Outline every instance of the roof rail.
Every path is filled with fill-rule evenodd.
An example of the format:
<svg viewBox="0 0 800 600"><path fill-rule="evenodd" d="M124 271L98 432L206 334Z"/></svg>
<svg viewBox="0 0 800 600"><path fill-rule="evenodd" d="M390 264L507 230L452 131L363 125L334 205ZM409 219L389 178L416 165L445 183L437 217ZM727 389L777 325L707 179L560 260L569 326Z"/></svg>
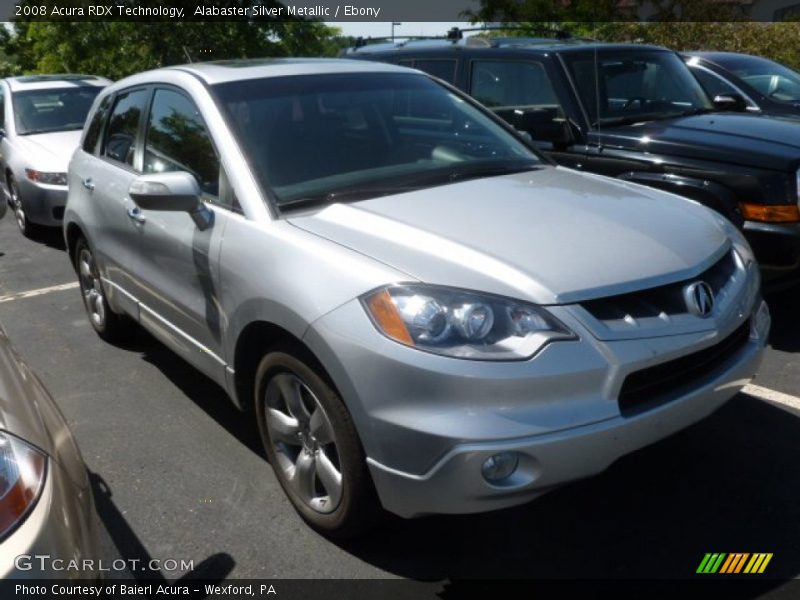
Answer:
<svg viewBox="0 0 800 600"><path fill-rule="evenodd" d="M354 42L354 48L360 48L369 45L370 43L385 42L393 42L397 39L404 40L397 43L399 45L403 45L409 41L418 40L442 40L442 36L430 36L394 35L396 36L376 37L369 37L365 38L360 36Z"/></svg>
<svg viewBox="0 0 800 600"><path fill-rule="evenodd" d="M548 27L536 26L511 25L509 26L490 26L461 29L457 27L450 28L445 37L450 40L455 41L462 39L464 33L492 31L525 31L533 33L546 34L550 34L556 39L562 40L567 39L572 39L571 33L566 30Z"/></svg>

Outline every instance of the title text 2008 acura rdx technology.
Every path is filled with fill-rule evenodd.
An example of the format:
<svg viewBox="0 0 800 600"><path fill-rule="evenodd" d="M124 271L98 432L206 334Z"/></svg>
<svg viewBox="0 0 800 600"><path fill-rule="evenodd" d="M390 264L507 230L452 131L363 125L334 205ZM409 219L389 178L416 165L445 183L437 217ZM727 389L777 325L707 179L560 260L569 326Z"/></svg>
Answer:
<svg viewBox="0 0 800 600"><path fill-rule="evenodd" d="M384 508L403 516L484 511L522 503L561 483L598 473L620 456L689 425L717 409L755 374L769 326L769 313L760 296L758 270L747 243L733 225L698 204L654 189L553 166L530 149L502 120L421 72L374 62L299 60L225 62L173 67L136 75L107 88L95 101L83 139L70 164L65 233L91 323L103 338L115 339L135 320L225 389L240 408L256 411L268 459L294 507L316 528L332 535L354 534Z"/></svg>

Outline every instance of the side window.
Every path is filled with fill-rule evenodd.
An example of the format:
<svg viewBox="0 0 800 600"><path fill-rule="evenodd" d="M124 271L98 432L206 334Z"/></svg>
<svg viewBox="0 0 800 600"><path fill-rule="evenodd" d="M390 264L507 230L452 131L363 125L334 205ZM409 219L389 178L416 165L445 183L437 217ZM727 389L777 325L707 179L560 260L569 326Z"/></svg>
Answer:
<svg viewBox="0 0 800 600"><path fill-rule="evenodd" d="M430 59L428 60L418 60L414 61L414 68L421 70L433 76L452 84L455 82L456 64L456 60L436 59Z"/></svg>
<svg viewBox="0 0 800 600"><path fill-rule="evenodd" d="M103 156L133 167L133 162L140 119L148 94L147 90L140 89L128 92L124 92L118 95L109 119L103 151Z"/></svg>
<svg viewBox="0 0 800 600"><path fill-rule="evenodd" d="M0 89L0 129L5 130L5 95L1 86Z"/></svg>
<svg viewBox="0 0 800 600"><path fill-rule="evenodd" d="M544 66L539 62L473 61L472 66L470 94L489 108L501 107L550 106L559 104Z"/></svg>
<svg viewBox="0 0 800 600"><path fill-rule="evenodd" d="M178 171L186 171L195 176L204 194L216 199L220 197L220 163L205 124L194 103L184 94L169 89L158 89L155 93L149 117L144 156L144 173L151 173Z"/></svg>
<svg viewBox="0 0 800 600"><path fill-rule="evenodd" d="M718 95L723 94L739 93L735 89L722 79L716 75L702 68L692 67L691 70L711 99Z"/></svg>
<svg viewBox="0 0 800 600"><path fill-rule="evenodd" d="M93 154L95 153L109 109L111 101L111 96L106 96L101 102L94 114L88 126L82 148L85 152Z"/></svg>

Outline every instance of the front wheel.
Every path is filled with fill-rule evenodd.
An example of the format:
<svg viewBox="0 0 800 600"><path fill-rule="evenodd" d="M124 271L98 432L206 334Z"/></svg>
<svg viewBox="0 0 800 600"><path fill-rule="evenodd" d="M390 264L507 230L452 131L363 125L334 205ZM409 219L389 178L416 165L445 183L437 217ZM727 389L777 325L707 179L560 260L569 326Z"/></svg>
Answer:
<svg viewBox="0 0 800 600"><path fill-rule="evenodd" d="M256 410L260 432L267 456L282 487L295 508L310 525L324 534L335 537L351 537L362 532L375 523L381 512L367 467L364 453L349 413L337 394L309 363L291 354L277 351L268 353L262 360L256 374Z"/></svg>
<svg viewBox="0 0 800 600"><path fill-rule="evenodd" d="M8 184L10 198L9 203L14 215L15 220L20 231L25 237L33 237L37 232L37 226L29 221L23 205L18 186L13 176L9 175Z"/></svg>
<svg viewBox="0 0 800 600"><path fill-rule="evenodd" d="M79 278L79 285L87 315L92 326L99 336L105 340L113 343L126 340L130 335L134 325L131 320L123 315L116 314L109 307L104 291L101 278L92 252L85 239L81 237L76 244L75 257L75 268Z"/></svg>

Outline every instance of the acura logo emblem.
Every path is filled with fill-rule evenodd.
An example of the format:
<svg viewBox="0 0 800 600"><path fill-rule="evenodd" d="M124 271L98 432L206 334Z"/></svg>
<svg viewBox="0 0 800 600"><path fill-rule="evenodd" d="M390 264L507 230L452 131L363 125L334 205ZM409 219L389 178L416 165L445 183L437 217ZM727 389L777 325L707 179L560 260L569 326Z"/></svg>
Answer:
<svg viewBox="0 0 800 600"><path fill-rule="evenodd" d="M689 285L684 288L684 299L689 313L699 317L707 317L713 312L714 304L714 294L710 285L703 281L699 281Z"/></svg>

